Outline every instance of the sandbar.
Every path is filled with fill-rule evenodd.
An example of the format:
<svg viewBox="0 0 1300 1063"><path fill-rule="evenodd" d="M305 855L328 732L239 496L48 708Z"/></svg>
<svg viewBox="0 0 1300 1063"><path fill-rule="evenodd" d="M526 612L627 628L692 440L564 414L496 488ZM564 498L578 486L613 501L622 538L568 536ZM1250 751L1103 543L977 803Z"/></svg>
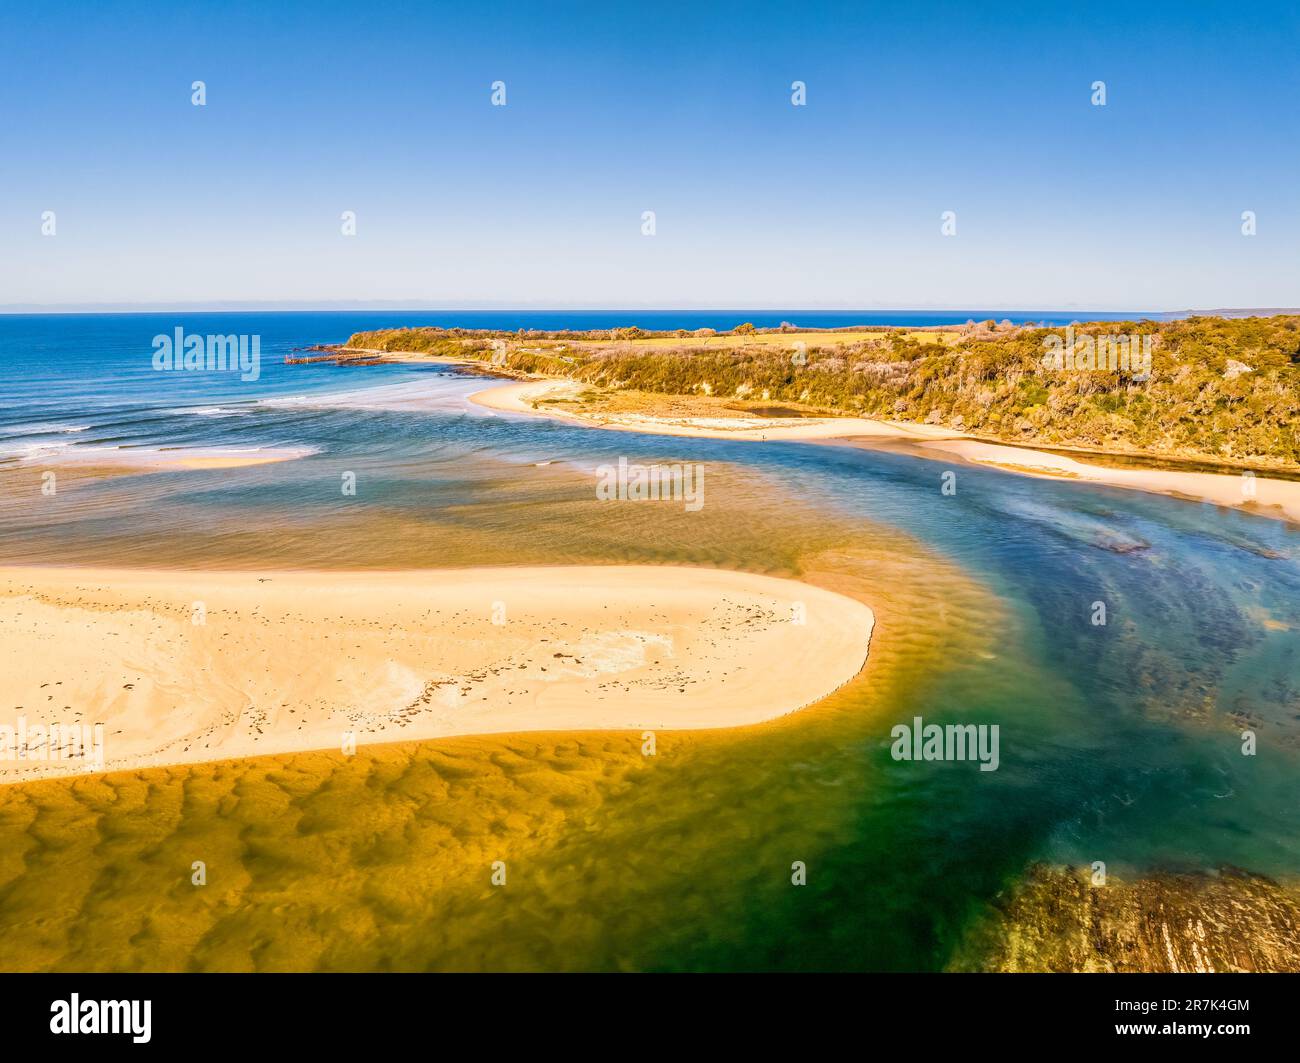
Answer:
<svg viewBox="0 0 1300 1063"><path fill-rule="evenodd" d="M365 572L195 572L23 567L0 568L0 740L0 782L310 750L347 751L347 746L461 735L560 730L716 728L760 723L813 704L856 676L865 664L875 617L863 602L801 582L751 573L678 566L556 566ZM84 753L35 748L53 723L62 735L85 726ZM91 751L95 724L102 724L102 758Z"/></svg>

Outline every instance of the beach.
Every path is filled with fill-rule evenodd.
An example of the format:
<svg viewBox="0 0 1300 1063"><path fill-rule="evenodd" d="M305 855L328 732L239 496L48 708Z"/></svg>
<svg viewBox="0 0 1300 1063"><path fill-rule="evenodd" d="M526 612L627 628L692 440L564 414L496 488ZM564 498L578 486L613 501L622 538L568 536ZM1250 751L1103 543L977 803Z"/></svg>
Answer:
<svg viewBox="0 0 1300 1063"><path fill-rule="evenodd" d="M817 441L865 437L913 441L942 439L954 435L951 431L930 425L897 423L856 417L784 418L737 415L733 417L677 417L630 413L586 415L536 404L575 399L584 388L579 383L561 379L545 379L498 383L468 397L476 405L499 412L548 416L597 428L664 435L751 441Z"/></svg>
<svg viewBox="0 0 1300 1063"><path fill-rule="evenodd" d="M3 726L35 736L22 760L12 747L0 764L0 781L11 782L99 770L149 767L460 735L562 730L716 728L759 723L806 707L855 677L865 664L874 615L862 602L796 581L730 571L662 566L555 566L361 573L297 572L200 573L99 569L0 568L0 668L5 676ZM53 756L39 738L54 724L63 730L102 724L102 765L85 755Z"/></svg>
<svg viewBox="0 0 1300 1063"><path fill-rule="evenodd" d="M889 447L919 457L980 465L1023 476L1080 481L1238 508L1260 515L1300 523L1300 483L1264 476L1148 468L1113 468L1030 447L989 443L940 426L854 417L670 417L643 413L585 414L545 404L575 400L583 387L573 381L546 379L498 384L468 396L475 405L499 412L551 417L596 428L663 435L764 442L846 442Z"/></svg>
<svg viewBox="0 0 1300 1063"><path fill-rule="evenodd" d="M1146 468L1114 468L1097 465L1066 455L1016 446L993 444L971 439L946 439L920 442L916 449L921 456L939 457L947 456L1021 475L1082 481L1099 485L1124 488L1247 510L1253 514L1300 522L1300 482L1269 478L1265 476Z"/></svg>

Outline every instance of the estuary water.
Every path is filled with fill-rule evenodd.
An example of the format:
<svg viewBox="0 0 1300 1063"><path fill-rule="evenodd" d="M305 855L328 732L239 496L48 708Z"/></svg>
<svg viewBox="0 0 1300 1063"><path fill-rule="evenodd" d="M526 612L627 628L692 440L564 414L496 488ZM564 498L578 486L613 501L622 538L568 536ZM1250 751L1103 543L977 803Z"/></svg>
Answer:
<svg viewBox="0 0 1300 1063"><path fill-rule="evenodd" d="M1100 860L1117 876L1232 866L1285 879L1300 875L1300 537L1287 523L1141 493L1029 478L843 445L762 444L625 434L485 411L465 399L488 382L446 366L284 365L294 347L342 341L354 330L407 324L590 327L589 316L369 313L348 314L0 316L0 564L323 569L567 563L668 563L745 569L806 579L865 599L879 617L865 674L823 703L761 727L662 736L655 758L641 755L639 735L556 733L399 745L343 756L315 754L6 787L0 794L0 925L12 969L941 969L973 921L1035 861L1086 867ZM595 469L618 461L703 463L705 506L598 501ZM152 337L175 330L259 336L259 376L154 371ZM1000 766L893 759L891 729L916 720L998 726ZM231 469L104 475L95 459L115 451L179 448L249 452L294 447L297 460ZM198 896L188 883L190 861L206 857L222 887ZM493 889L487 867L500 857L512 867L509 888ZM40 493L45 468L61 469L57 495ZM794 863L806 867L807 885L791 885ZM1255 734L1255 754L1243 755L1243 730ZM94 473L60 463L73 451ZM951 467L957 493L940 490Z"/></svg>

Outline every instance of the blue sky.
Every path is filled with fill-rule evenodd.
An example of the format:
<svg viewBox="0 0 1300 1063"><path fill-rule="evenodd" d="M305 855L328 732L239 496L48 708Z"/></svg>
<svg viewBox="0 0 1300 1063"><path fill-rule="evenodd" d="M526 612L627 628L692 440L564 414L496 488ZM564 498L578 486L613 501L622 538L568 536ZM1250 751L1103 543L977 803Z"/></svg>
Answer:
<svg viewBox="0 0 1300 1063"><path fill-rule="evenodd" d="M279 302L303 306L399 299L431 306L638 306L1171 309L1300 305L1300 8L1293 4L1085 4L1066 14L1041 4L238 4L51 3L0 10L0 304ZM342 211L356 211L357 236L340 235ZM506 82L507 107L491 106L491 82ZM807 106L790 105L792 81L807 83ZM1258 235L1241 236L1242 211L1256 212ZM191 106L191 84L206 81L207 106ZM1090 104L1093 81L1106 81L1107 106ZM940 235L941 214L956 212L957 235ZM41 235L41 213L56 212L56 236ZM641 235L644 210L656 212L656 235Z"/></svg>

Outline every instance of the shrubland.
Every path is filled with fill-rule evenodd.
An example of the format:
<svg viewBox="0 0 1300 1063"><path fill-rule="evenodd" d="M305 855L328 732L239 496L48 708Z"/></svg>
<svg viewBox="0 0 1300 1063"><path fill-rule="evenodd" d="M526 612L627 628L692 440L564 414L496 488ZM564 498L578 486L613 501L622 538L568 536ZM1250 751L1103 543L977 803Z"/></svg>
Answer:
<svg viewBox="0 0 1300 1063"><path fill-rule="evenodd" d="M989 322L945 329L756 329L747 322L728 332L699 331L649 332L634 328L582 332L498 331L414 328L357 333L348 347L479 360L507 372L572 378L603 390L726 398L741 403L777 403L809 411L938 424L987 439L1262 465L1300 466L1300 315L1245 318L1193 317L1169 321L1097 322L1074 325L1076 336L1150 336L1153 366L1148 380L1120 370L1056 370L1042 364L1048 338L1063 330Z"/></svg>

